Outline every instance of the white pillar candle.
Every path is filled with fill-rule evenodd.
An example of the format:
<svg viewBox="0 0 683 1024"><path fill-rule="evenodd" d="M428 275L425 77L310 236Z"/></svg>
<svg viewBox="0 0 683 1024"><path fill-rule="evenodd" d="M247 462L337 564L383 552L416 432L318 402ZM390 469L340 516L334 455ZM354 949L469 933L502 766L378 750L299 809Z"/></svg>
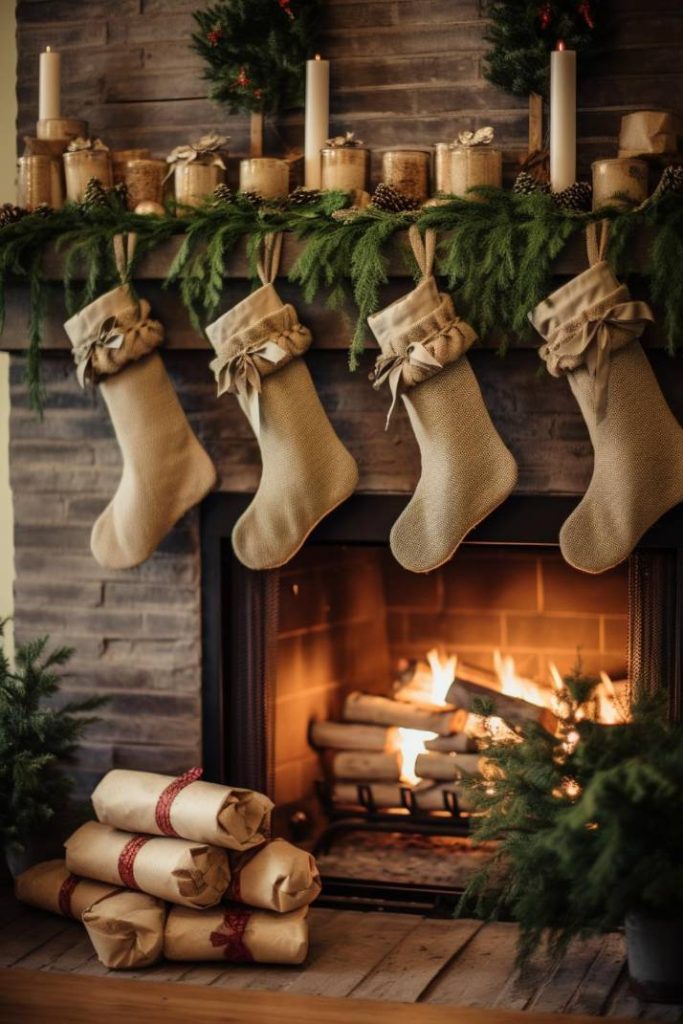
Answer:
<svg viewBox="0 0 683 1024"><path fill-rule="evenodd" d="M60 96L61 84L61 63L60 54L52 51L49 46L40 54L39 73L39 120L60 118L61 114Z"/></svg>
<svg viewBox="0 0 683 1024"><path fill-rule="evenodd" d="M576 180L576 52L567 50L561 42L551 54L550 83L550 177L553 191L558 192L574 184Z"/></svg>
<svg viewBox="0 0 683 1024"><path fill-rule="evenodd" d="M305 184L307 188L321 188L321 151L329 135L329 62L317 55L314 60L307 61L306 70L305 133Z"/></svg>

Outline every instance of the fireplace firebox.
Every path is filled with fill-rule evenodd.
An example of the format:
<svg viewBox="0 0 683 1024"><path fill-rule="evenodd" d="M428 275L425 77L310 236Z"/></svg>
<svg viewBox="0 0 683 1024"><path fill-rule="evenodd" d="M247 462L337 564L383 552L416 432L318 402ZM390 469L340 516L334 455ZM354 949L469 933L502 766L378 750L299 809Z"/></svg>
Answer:
<svg viewBox="0 0 683 1024"><path fill-rule="evenodd" d="M411 575L395 563L388 546L389 530L408 499L392 495L357 495L321 523L292 562L278 571L254 572L243 568L232 553L229 532L250 499L247 495L217 494L205 501L202 514L203 720L204 764L207 778L267 791L276 801L275 830L328 852L338 837L358 836L358 846L367 845L367 832L382 836L374 855L390 862L389 835L411 835L411 864L419 862L421 836L438 843L449 860L468 830L466 800L456 784L422 780L403 745L401 778L391 776L395 737L405 731L393 728L390 753L345 754L340 778L338 751L317 749L311 723L339 722L348 735L356 719L374 744L383 731L367 717L348 714L358 693L386 701L397 687L409 693L424 676L427 653L434 673L450 671L476 691L481 682L524 699L524 708L541 710L543 693L580 658L587 673L606 677L606 700L615 698L622 710L638 687L667 687L672 717L681 711L683 513L675 509L644 537L628 563L596 578L577 572L563 562L556 543L560 526L577 502L571 497L514 496L470 535L450 564L426 576ZM371 870L372 883L333 876L326 877L326 898L351 900L352 905L421 910L452 904L453 886L401 882ZM429 762L438 761L449 756L430 752Z"/></svg>

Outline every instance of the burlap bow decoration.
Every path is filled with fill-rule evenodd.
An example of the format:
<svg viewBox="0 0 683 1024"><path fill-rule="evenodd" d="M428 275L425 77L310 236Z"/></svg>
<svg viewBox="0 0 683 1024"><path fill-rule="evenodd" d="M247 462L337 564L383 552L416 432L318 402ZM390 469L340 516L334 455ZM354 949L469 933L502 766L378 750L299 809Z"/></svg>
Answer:
<svg viewBox="0 0 683 1024"><path fill-rule="evenodd" d="M413 326L408 333L394 342L400 353L389 353L380 355L370 376L376 391L388 382L392 398L386 421L387 430L401 389L409 388L429 379L449 364L458 360L469 348L476 338L474 330L456 314L450 297L442 294L440 307Z"/></svg>
<svg viewBox="0 0 683 1024"><path fill-rule="evenodd" d="M109 147L99 138L92 139L79 136L73 139L68 143L67 152L94 151L109 151Z"/></svg>
<svg viewBox="0 0 683 1024"><path fill-rule="evenodd" d="M229 141L229 136L223 136L216 133L210 133L191 143L175 147L167 157L167 162L170 166L167 177L173 172L175 164L188 164L196 161L225 169L225 164L220 153L221 148Z"/></svg>
<svg viewBox="0 0 683 1024"><path fill-rule="evenodd" d="M292 306L286 305L279 312L265 318L254 325L227 338L218 345L216 358L209 364L218 384L217 397L227 392L237 395L257 438L260 438L260 397L262 389L262 378L284 366L307 349L312 339L310 331L299 323L296 312Z"/></svg>
<svg viewBox="0 0 683 1024"><path fill-rule="evenodd" d="M150 305L142 299L139 304L118 314L106 316L95 330L85 332L83 337L73 344L73 353L78 381L83 388L88 383L96 384L102 377L114 374L129 362L135 361L150 353L164 341L164 329L160 322L149 319Z"/></svg>
<svg viewBox="0 0 683 1024"><path fill-rule="evenodd" d="M598 423L604 416L606 409L611 353L624 347L641 336L647 324L654 321L653 313L645 302L631 300L627 287L621 286L614 293L570 321L563 324L548 336L547 343L540 348L539 353L551 375L558 377L583 365L587 367L594 381L594 407Z"/></svg>

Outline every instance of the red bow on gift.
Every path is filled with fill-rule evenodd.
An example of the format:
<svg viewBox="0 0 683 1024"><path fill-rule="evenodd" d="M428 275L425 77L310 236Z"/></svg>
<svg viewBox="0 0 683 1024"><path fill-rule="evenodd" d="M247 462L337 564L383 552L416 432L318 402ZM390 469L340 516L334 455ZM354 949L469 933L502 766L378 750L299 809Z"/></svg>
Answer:
<svg viewBox="0 0 683 1024"><path fill-rule="evenodd" d="M236 910L230 910L225 912L220 930L212 932L209 937L212 947L224 947L224 956L227 961L234 963L240 963L253 962L254 958L244 943L243 938L245 930L251 915L248 911Z"/></svg>

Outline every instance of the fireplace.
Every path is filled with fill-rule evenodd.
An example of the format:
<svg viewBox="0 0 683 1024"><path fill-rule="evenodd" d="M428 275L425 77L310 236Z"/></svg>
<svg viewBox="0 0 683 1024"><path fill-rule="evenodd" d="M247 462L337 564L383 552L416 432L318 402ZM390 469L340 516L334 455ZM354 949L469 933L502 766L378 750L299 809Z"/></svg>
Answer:
<svg viewBox="0 0 683 1024"><path fill-rule="evenodd" d="M268 791L279 807L275 830L317 847L323 862L338 837L358 836L361 864L376 855L373 883L329 875L326 888L327 899L350 898L355 905L392 907L449 905L449 887L439 884L433 844L425 861L438 880L431 885L388 880L381 863L396 852L388 847L390 833L410 836L412 864L420 857L420 842L447 844L444 854L452 859L468 830L467 809L456 786L418 783L431 790L428 799L406 781L406 759L400 781L387 783L360 778L335 782L335 753L322 751L311 742L311 723L344 720L344 706L350 692L392 697L396 687L414 686L430 648L443 659L458 658L457 677L502 687L527 684L549 694L554 675L567 673L580 657L586 674L606 676L605 700L626 711L634 689L668 684L671 714L679 715L681 698L681 513L676 509L647 534L628 562L596 578L577 572L563 561L556 545L559 527L576 502L562 497L515 496L473 532L450 563L425 577L408 573L395 562L388 547L389 529L407 500L393 495L356 495L322 523L290 564L278 571L254 573L237 563L230 546L230 528L249 501L246 495L220 494L206 500L202 516L202 576L204 671L203 737L207 777ZM370 856L368 834L384 837Z"/></svg>

